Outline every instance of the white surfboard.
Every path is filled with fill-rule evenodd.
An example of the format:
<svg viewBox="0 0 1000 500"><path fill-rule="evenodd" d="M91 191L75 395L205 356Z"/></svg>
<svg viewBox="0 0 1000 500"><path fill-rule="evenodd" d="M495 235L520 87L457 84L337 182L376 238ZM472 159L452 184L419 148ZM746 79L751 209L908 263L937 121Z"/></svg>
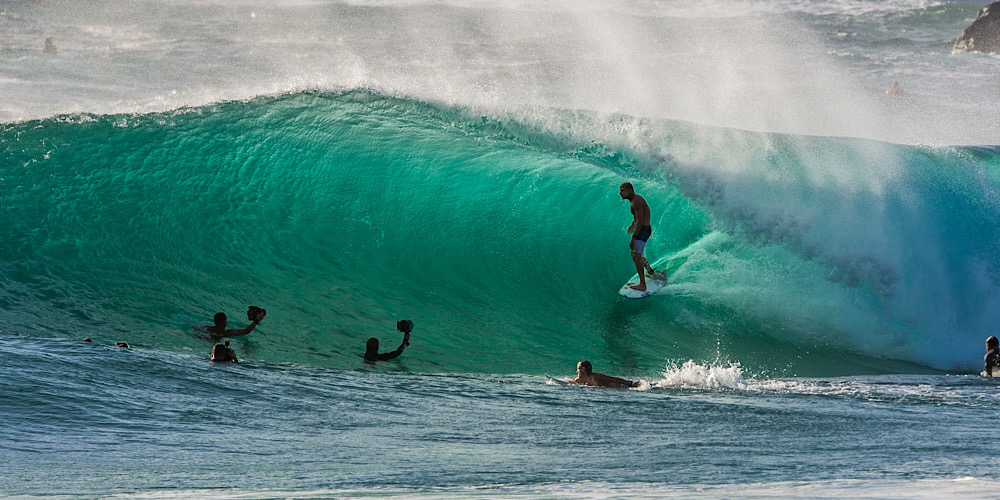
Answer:
<svg viewBox="0 0 1000 500"><path fill-rule="evenodd" d="M568 381L552 377L546 374L547 375L545 375L548 381L554 384L561 385L572 385L572 383Z"/></svg>
<svg viewBox="0 0 1000 500"><path fill-rule="evenodd" d="M653 279L647 276L646 279L646 290L641 291L631 288L632 285L637 285L639 282L639 278L637 274L634 278L627 283L619 290L619 294L625 297L633 299L639 299L647 297L656 293L666 285L667 281L666 279Z"/></svg>

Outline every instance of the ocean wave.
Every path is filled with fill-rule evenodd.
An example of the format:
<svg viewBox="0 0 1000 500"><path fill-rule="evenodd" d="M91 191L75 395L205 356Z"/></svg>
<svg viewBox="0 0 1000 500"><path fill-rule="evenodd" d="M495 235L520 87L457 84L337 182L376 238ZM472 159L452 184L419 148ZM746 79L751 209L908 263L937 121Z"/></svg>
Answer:
<svg viewBox="0 0 1000 500"><path fill-rule="evenodd" d="M497 114L357 90L336 93L302 92L149 114L70 115L3 126L2 200L9 222L2 235L0 292L7 331L122 340L172 350L206 349L187 318L208 318L222 309L238 324L247 304L265 305L271 313L260 328L235 346L250 358L344 367L355 366L365 338L375 335L392 345L395 320L406 316L417 321L409 369L422 371L528 373L550 372L585 358L641 376L667 360L730 360L757 374L840 374L922 370L919 365L970 370L997 317L996 220L997 149L909 147L858 140L756 133L620 115L540 108ZM664 294L637 303L620 299L615 292L633 271L626 247L629 215L616 189L624 179L635 182L654 210L653 260L683 259Z"/></svg>

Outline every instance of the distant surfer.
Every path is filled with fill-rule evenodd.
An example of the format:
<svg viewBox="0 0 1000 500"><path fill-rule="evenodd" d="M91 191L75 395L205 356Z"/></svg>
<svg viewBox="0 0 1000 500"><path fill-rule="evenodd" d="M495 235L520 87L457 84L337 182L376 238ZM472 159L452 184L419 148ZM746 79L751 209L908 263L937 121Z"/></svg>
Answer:
<svg viewBox="0 0 1000 500"><path fill-rule="evenodd" d="M903 96L904 92L900 85L898 81L893 81L889 88L885 91L887 95L896 96Z"/></svg>
<svg viewBox="0 0 1000 500"><path fill-rule="evenodd" d="M410 334L413 328L413 322L410 320L401 320L397 322L397 329L404 333L403 340L399 347L394 351L379 354L379 342L377 338L373 337L369 338L366 344L366 350L363 356L365 362L372 363L379 361L383 361L395 358L402 354L405 348L409 346Z"/></svg>
<svg viewBox="0 0 1000 500"><path fill-rule="evenodd" d="M224 343L216 343L213 347L211 356L211 360L215 362L230 362L237 363L239 362L235 351L229 347L229 340Z"/></svg>
<svg viewBox="0 0 1000 500"><path fill-rule="evenodd" d="M640 381L632 381L616 377L605 375L598 372L594 372L591 362L584 360L578 363L577 368L577 377L570 381L573 383L595 387L628 388L637 387Z"/></svg>
<svg viewBox="0 0 1000 500"><path fill-rule="evenodd" d="M652 229L650 223L651 215L649 206L643 197L635 193L633 185L628 182L620 184L620 194L622 199L629 200L631 213L633 214L633 220L626 233L632 235L630 246L633 261L636 267L639 278L639 284L628 287L640 291L646 291L646 276L653 278L662 277L656 275L654 270L649 264L643 254L647 241L651 235Z"/></svg>
<svg viewBox="0 0 1000 500"><path fill-rule="evenodd" d="M57 49L53 42L53 38L47 37L44 42L43 53L48 54L57 54Z"/></svg>
<svg viewBox="0 0 1000 500"><path fill-rule="evenodd" d="M262 320L266 314L265 310L255 306L248 307L248 318L252 322L248 327L241 329L227 329L227 317L225 313L221 312L216 313L214 317L214 325L204 327L206 331L214 337L227 337L242 336L251 333L254 329Z"/></svg>
<svg viewBox="0 0 1000 500"><path fill-rule="evenodd" d="M994 336L990 336L986 341L986 345L987 353L984 358L984 364L985 366L983 374L988 377L992 377L995 368L1000 368L1000 341Z"/></svg>

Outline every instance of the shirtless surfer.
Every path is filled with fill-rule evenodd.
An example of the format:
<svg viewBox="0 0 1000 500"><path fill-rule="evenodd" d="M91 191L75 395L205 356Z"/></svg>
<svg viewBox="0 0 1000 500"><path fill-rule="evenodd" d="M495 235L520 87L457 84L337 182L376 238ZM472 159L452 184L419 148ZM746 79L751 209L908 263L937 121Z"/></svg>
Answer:
<svg viewBox="0 0 1000 500"><path fill-rule="evenodd" d="M646 290L646 276L653 278L666 278L662 275L656 275L654 270L649 264L643 255L646 243L651 235L652 229L650 223L651 216L649 206L643 197L635 193L633 185L628 182L620 184L620 194L622 199L629 200L631 212L634 218L627 232L632 235L630 247L639 278L639 283L628 287L642 292Z"/></svg>
<svg viewBox="0 0 1000 500"><path fill-rule="evenodd" d="M639 382L606 375L598 372L593 372L592 364L586 360L578 362L577 369L577 377L569 382L595 387L628 388L637 387Z"/></svg>

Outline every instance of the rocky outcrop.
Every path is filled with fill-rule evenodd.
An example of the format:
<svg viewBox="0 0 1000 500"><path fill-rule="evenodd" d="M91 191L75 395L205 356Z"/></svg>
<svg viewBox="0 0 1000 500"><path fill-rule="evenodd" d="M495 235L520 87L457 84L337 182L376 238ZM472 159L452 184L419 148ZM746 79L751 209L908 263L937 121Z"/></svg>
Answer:
<svg viewBox="0 0 1000 500"><path fill-rule="evenodd" d="M953 51L973 51L989 53L1000 53L1000 1L991 4L981 9L975 21L963 33L956 41L953 46Z"/></svg>

